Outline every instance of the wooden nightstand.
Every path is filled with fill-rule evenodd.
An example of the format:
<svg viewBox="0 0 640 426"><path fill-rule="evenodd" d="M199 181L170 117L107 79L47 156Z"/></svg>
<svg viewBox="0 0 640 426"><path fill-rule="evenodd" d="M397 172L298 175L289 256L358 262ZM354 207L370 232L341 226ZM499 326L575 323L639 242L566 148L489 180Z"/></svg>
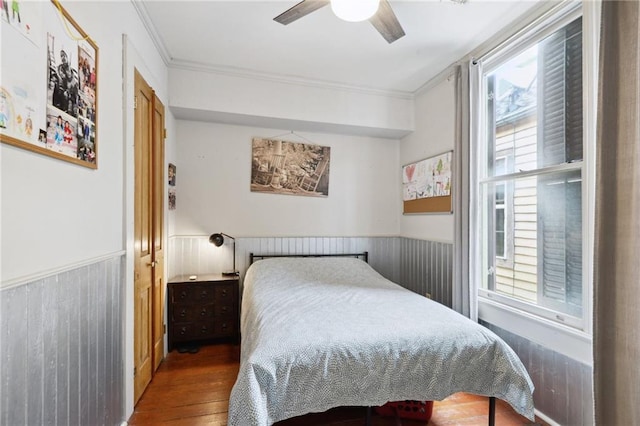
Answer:
<svg viewBox="0 0 640 426"><path fill-rule="evenodd" d="M230 340L238 342L239 338L239 280L237 276L225 276L218 274L198 275L195 280L190 280L188 275L174 277L168 283L168 351L170 352L175 348L186 350L196 348L201 344L212 343L216 341Z"/></svg>

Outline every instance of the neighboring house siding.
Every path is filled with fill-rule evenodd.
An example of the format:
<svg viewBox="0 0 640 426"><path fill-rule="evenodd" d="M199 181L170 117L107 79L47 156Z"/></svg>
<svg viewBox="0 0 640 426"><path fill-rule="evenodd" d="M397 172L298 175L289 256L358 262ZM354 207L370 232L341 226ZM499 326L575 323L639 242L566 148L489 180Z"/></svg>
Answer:
<svg viewBox="0 0 640 426"><path fill-rule="evenodd" d="M508 233L507 241L508 245L506 259L498 259L496 266L496 291L511 294L520 298L533 301L537 300L537 208L537 188L535 179L523 179L517 181L514 185L512 198L507 199L508 218L507 223L507 229L513 223L513 233ZM510 159L511 171L527 170L535 167L537 156L537 140L535 115L529 114L521 118L498 126L496 133L496 152L510 155Z"/></svg>

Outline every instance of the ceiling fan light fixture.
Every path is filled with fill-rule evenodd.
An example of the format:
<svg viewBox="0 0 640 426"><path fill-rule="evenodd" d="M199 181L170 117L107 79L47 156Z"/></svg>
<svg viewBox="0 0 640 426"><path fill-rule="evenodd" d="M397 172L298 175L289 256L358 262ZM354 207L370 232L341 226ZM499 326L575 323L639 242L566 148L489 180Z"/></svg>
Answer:
<svg viewBox="0 0 640 426"><path fill-rule="evenodd" d="M348 22L358 22L366 20L372 17L378 10L380 0L331 0L331 6L332 10L337 17Z"/></svg>

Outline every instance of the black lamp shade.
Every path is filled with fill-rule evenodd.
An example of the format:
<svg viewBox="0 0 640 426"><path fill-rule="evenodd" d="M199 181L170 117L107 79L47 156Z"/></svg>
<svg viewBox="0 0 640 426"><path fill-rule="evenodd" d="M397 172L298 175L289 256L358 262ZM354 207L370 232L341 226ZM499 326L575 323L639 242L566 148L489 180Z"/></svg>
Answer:
<svg viewBox="0 0 640 426"><path fill-rule="evenodd" d="M217 247L220 247L224 242L224 236L220 233L213 233L209 238L209 242L213 244Z"/></svg>

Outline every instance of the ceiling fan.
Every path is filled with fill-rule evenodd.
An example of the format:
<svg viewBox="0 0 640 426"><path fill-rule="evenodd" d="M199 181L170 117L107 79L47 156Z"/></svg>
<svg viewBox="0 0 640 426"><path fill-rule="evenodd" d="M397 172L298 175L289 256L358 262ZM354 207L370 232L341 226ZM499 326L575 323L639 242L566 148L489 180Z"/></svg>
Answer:
<svg viewBox="0 0 640 426"><path fill-rule="evenodd" d="M342 2L334 0L303 0L273 19L277 22L287 25L331 3L334 13L345 20L356 21L360 21L368 19L376 29L388 43L392 43L405 35L404 31L387 0L373 0L368 2L374 4L371 15L352 19L342 16L341 9L341 3L345 4L347 8L358 3L366 3L361 0L343 0Z"/></svg>

